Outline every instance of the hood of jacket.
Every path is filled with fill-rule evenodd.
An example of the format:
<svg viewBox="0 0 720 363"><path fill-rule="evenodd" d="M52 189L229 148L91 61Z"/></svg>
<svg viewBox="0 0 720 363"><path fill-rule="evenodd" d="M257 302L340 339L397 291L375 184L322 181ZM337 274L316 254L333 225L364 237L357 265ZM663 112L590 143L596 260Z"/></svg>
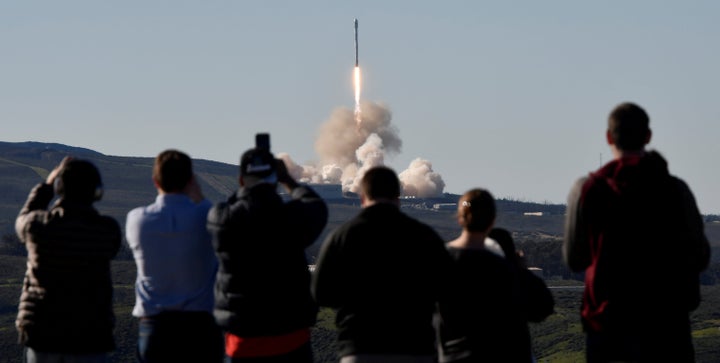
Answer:
<svg viewBox="0 0 720 363"><path fill-rule="evenodd" d="M594 177L604 178L613 191L621 195L652 184L655 181L660 181L669 176L668 164L661 154L656 151L649 151L639 155L625 156L614 160L604 165L601 169L594 173Z"/></svg>

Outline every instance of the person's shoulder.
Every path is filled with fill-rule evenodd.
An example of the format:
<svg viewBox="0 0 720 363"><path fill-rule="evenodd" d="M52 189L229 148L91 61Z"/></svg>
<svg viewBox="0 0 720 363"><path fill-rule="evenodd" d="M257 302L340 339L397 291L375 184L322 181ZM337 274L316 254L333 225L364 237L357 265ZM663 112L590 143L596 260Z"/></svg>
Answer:
<svg viewBox="0 0 720 363"><path fill-rule="evenodd" d="M36 231L45 228L51 218L51 211L43 210L34 210L22 216L19 216L16 223L20 222L22 229L26 229L32 231Z"/></svg>
<svg viewBox="0 0 720 363"><path fill-rule="evenodd" d="M417 218L406 213L402 211L400 211L401 216L405 223L413 225L420 229L432 229L432 227L428 224L422 221Z"/></svg>
<svg viewBox="0 0 720 363"><path fill-rule="evenodd" d="M90 221L90 223L95 224L101 226L106 231L113 234L120 234L121 230L120 223L113 217L109 215L103 214L97 214L97 220Z"/></svg>
<svg viewBox="0 0 720 363"><path fill-rule="evenodd" d="M479 269L483 270L502 271L510 273L512 270L512 266L506 258L486 248L468 248L447 246L448 253L456 260L464 264L475 265Z"/></svg>
<svg viewBox="0 0 720 363"><path fill-rule="evenodd" d="M603 182L603 178L595 172L589 173L576 178L572 186L572 190L578 193L585 192L591 189L596 189L598 184L599 183Z"/></svg>
<svg viewBox="0 0 720 363"><path fill-rule="evenodd" d="M194 210L198 213L206 217L210 210L214 207L213 203L209 200L208 199L204 199L198 203L193 203L194 205Z"/></svg>
<svg viewBox="0 0 720 363"><path fill-rule="evenodd" d="M141 225L145 223L149 220L148 215L153 214L159 212L155 203L147 205L139 206L130 210L126 215L125 220L125 225Z"/></svg>
<svg viewBox="0 0 720 363"><path fill-rule="evenodd" d="M608 178L599 171L597 171L578 178L573 186L571 194L575 196L580 200L586 201L588 198L595 199L612 194L612 187L610 186Z"/></svg>
<svg viewBox="0 0 720 363"><path fill-rule="evenodd" d="M361 211L360 213L356 215L351 217L334 229L331 233L338 234L345 233L355 230L359 228L366 228L366 226L374 222L370 219L366 218Z"/></svg>
<svg viewBox="0 0 720 363"><path fill-rule="evenodd" d="M216 203L209 207L207 214L207 221L211 223L222 224L227 222L235 216L247 212L247 203L244 199L230 198L228 200Z"/></svg>
<svg viewBox="0 0 720 363"><path fill-rule="evenodd" d="M679 189L680 190L684 192L690 192L690 188L688 184L685 181L685 180L675 175L670 175L670 178L672 181Z"/></svg>
<svg viewBox="0 0 720 363"><path fill-rule="evenodd" d="M486 237L484 241L484 246L486 250L502 258L509 258L513 256L505 256L505 254L502 248L499 243L495 240L489 237Z"/></svg>
<svg viewBox="0 0 720 363"><path fill-rule="evenodd" d="M145 212L147 206L139 206L132 209L126 214L126 218L129 220L132 218L138 218L142 216Z"/></svg>
<svg viewBox="0 0 720 363"><path fill-rule="evenodd" d="M420 220L405 213L402 213L404 221L404 227L409 233L413 233L416 237L425 238L429 240L441 241L445 243L434 228L430 225Z"/></svg>
<svg viewBox="0 0 720 363"><path fill-rule="evenodd" d="M593 180L594 178L593 174L589 173L590 174L583 175L579 177L578 176L573 184L573 185L582 186L586 184L587 183L591 182L592 178Z"/></svg>
<svg viewBox="0 0 720 363"><path fill-rule="evenodd" d="M209 218L217 219L220 216L226 214L227 210L229 209L229 205L227 202L223 201L224 202L219 202L210 207L208 217Z"/></svg>
<svg viewBox="0 0 720 363"><path fill-rule="evenodd" d="M697 203L695 197L688 184L684 180L677 176L671 175L671 180L674 187L684 207L696 209L697 207Z"/></svg>

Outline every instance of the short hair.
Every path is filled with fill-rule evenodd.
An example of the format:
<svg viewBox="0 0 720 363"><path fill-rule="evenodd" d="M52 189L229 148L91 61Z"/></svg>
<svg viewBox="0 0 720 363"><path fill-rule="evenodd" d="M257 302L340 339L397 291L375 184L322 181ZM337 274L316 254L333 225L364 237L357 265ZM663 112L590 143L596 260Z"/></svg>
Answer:
<svg viewBox="0 0 720 363"><path fill-rule="evenodd" d="M496 215L496 208L494 198L489 191L477 188L468 191L460 198L458 208L458 217L460 217L462 227L473 232L481 232L486 231L494 222Z"/></svg>
<svg viewBox="0 0 720 363"><path fill-rule="evenodd" d="M361 180L361 191L369 200L388 199L397 199L400 195L400 182L395 171L385 166L377 166L366 171Z"/></svg>
<svg viewBox="0 0 720 363"><path fill-rule="evenodd" d="M610 114L608 118L608 130L616 147L621 150L642 150L646 142L649 131L649 117L643 108L633 103L625 102L615 107Z"/></svg>
<svg viewBox="0 0 720 363"><path fill-rule="evenodd" d="M188 155L180 151L172 149L168 149L158 154L155 160L153 168L153 179L164 192L174 193L182 191L193 177L192 162Z"/></svg>
<svg viewBox="0 0 720 363"><path fill-rule="evenodd" d="M55 180L54 189L57 194L64 199L81 203L91 203L98 200L102 197L102 182L100 174L97 168L90 161L78 159L72 159L65 164Z"/></svg>

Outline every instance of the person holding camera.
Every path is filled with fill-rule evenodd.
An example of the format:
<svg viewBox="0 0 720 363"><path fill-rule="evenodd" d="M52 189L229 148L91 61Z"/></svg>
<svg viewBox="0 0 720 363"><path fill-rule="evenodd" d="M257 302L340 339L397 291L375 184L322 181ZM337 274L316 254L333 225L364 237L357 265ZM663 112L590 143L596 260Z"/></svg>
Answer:
<svg viewBox="0 0 720 363"><path fill-rule="evenodd" d="M218 265L206 226L207 215L212 203L204 197L193 173L192 161L188 155L178 150L169 149L159 153L155 159L152 174L152 179L158 194L153 204L132 209L126 217L126 237L137 267L137 276L135 286L136 301L132 314L139 319L139 333L137 351L138 360L143 363L160 362L221 362L223 358L222 335L213 318L212 311L214 305L213 286Z"/></svg>
<svg viewBox="0 0 720 363"><path fill-rule="evenodd" d="M215 290L215 319L225 333L226 362L274 362L313 363L313 357L310 339L310 329L316 321L317 307L310 293L310 276L305 251L318 237L327 223L328 210L325 202L308 186L299 184L289 175L285 164L270 152L267 134L259 134L255 148L246 151L240 159L239 190L224 202L215 205L209 213L207 226L213 237L213 244L220 263ZM277 191L279 183L290 195L286 202Z"/></svg>
<svg viewBox="0 0 720 363"><path fill-rule="evenodd" d="M16 326L19 333L19 342L25 346L25 362L31 363L54 362L108 362L108 352L115 349L113 334L114 318L112 302L113 296L110 263L119 250L122 236L120 227L116 220L108 216L100 215L92 205L102 197L102 184L100 174L96 167L89 161L66 157L48 175L45 182L34 186L17 219L15 227L18 236L28 249L28 262L19 305ZM48 211L48 205L56 194L58 198Z"/></svg>

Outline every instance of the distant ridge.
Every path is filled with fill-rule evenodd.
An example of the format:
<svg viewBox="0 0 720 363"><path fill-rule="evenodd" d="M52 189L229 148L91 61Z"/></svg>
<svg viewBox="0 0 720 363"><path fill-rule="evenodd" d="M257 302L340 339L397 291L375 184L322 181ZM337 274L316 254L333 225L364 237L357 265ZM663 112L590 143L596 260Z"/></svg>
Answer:
<svg viewBox="0 0 720 363"><path fill-rule="evenodd" d="M56 143L46 143L31 141L27 141L25 142L0 142L0 152L10 149L26 149L30 151L39 150L50 151L54 151L66 153L81 156L104 156L104 154L98 152L87 148L77 147Z"/></svg>
<svg viewBox="0 0 720 363"><path fill-rule="evenodd" d="M152 168L154 157L135 157L109 156L90 149L56 143L28 142L0 142L0 187L3 191L0 195L0 233L12 232L15 218L26 199L29 191L36 184L43 181L46 175L67 155L89 160L97 166L102 175L105 192L103 199L95 205L101 212L113 216L119 221L124 221L126 213L133 208L151 203L156 197L156 191L151 179ZM237 188L237 166L206 160L193 160L194 167L203 192L208 199L214 202L222 201Z"/></svg>

